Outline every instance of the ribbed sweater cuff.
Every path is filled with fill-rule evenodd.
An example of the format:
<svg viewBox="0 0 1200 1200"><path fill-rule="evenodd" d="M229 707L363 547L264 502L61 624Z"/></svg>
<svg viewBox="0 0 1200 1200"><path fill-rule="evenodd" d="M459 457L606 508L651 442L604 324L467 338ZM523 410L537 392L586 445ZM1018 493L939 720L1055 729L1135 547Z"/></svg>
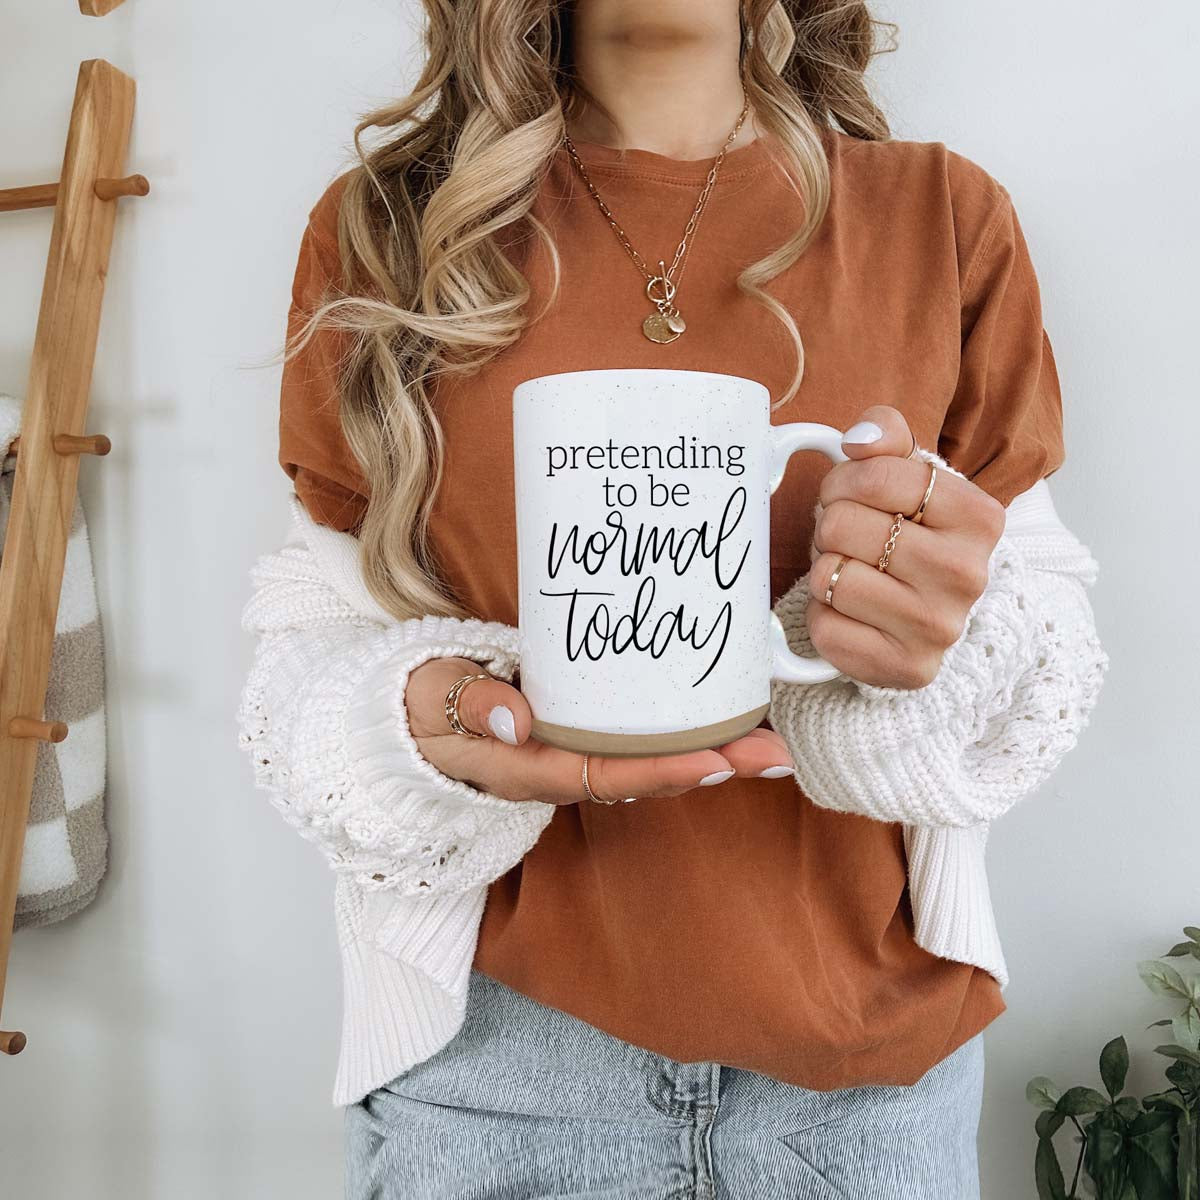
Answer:
<svg viewBox="0 0 1200 1200"><path fill-rule="evenodd" d="M909 721L907 712L888 716L869 700L831 710L806 709L802 749L795 755L797 784L822 807L865 815L877 820L935 826L968 827L995 816L988 796L976 791L964 767L964 750L959 729L937 722L938 709L930 707ZM948 680L940 698L948 709L980 702L962 680Z"/></svg>
<svg viewBox="0 0 1200 1200"><path fill-rule="evenodd" d="M469 988L469 976L486 890L484 886L446 899L396 896L393 892L365 896L364 937L344 940L342 947L344 994L343 1034L332 1103L339 1106L351 1104L437 1052L451 1040L463 1023Z"/></svg>
<svg viewBox="0 0 1200 1200"><path fill-rule="evenodd" d="M433 617L405 621L402 643L363 677L348 707L346 721L350 755L359 783L370 789L383 780L397 780L485 808L503 808L514 804L444 775L422 756L409 728L405 696L409 675L423 663L438 658L467 658L499 678L511 680L517 664L517 630L502 624Z"/></svg>
<svg viewBox="0 0 1200 1200"><path fill-rule="evenodd" d="M518 630L499 623L428 617L405 623L403 635L388 656L365 674L351 696L345 715L346 755L358 789L371 800L367 808L374 822L383 815L379 836L404 854L396 873L376 872L361 879L365 889L401 890L416 895L443 895L467 890L496 878L524 856L553 814L554 806L534 801L513 801L488 793L442 773L423 756L409 728L405 694L409 674L420 664L435 658L458 657L469 659L499 678L512 679L517 663ZM425 855L427 870L413 870ZM447 868L448 856L458 856Z"/></svg>
<svg viewBox="0 0 1200 1200"><path fill-rule="evenodd" d="M465 996L486 897L486 885L444 897L401 896L380 892L368 893L365 898L365 934L382 952L408 963L451 996Z"/></svg>
<svg viewBox="0 0 1200 1200"><path fill-rule="evenodd" d="M935 682L917 691L872 686L844 679L808 688L774 683L771 720L792 749L798 784L818 805L882 820L924 825L969 826L999 815L1012 799L1000 761L979 771L971 747L1012 703L1012 691L1030 656L1032 625L1020 602L1021 569L1015 556L1001 553L987 591L974 608L961 640L947 653ZM806 624L807 576L776 607L794 649L806 654L811 646Z"/></svg>
<svg viewBox="0 0 1200 1200"><path fill-rule="evenodd" d="M1002 988L1007 985L1008 975L990 897L985 858L987 825L958 828L904 827L904 837L908 860L908 877L915 925L914 936L918 945L936 956L980 966L994 976Z"/></svg>

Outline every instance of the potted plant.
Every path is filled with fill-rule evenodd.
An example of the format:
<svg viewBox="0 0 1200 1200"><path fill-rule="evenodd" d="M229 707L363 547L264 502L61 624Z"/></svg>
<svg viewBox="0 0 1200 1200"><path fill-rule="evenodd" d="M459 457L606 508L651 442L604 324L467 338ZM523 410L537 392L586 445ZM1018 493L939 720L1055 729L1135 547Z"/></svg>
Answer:
<svg viewBox="0 0 1200 1200"><path fill-rule="evenodd" d="M1200 927L1188 926L1184 931L1186 938L1159 958L1139 963L1139 975L1154 994L1184 1003L1180 1014L1154 1023L1150 1028L1171 1025L1174 1041L1156 1047L1156 1052L1171 1060L1164 1072L1170 1087L1140 1099L1123 1095L1130 1056L1124 1036L1111 1039L1100 1054L1099 1067L1104 1093L1082 1085L1062 1091L1046 1076L1032 1079L1025 1090L1028 1099L1043 1110L1036 1120L1035 1177L1039 1200L1072 1200L1090 1194L1101 1200L1200 1200ZM1079 1146L1069 1191L1053 1138L1069 1122ZM1166 959L1185 959L1186 973L1169 964Z"/></svg>

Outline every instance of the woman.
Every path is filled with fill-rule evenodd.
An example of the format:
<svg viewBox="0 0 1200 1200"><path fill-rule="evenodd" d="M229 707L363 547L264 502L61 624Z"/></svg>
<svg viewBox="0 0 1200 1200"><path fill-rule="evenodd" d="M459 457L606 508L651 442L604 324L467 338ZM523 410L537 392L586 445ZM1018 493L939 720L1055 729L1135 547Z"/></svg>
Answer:
<svg viewBox="0 0 1200 1200"><path fill-rule="evenodd" d="M1004 969L982 866L987 823L1045 778L1085 725L1105 667L1084 593L1096 564L1056 517L1044 480L1064 461L1059 387L1027 250L1006 189L941 143L894 142L863 84L874 28L864 5L833 0L596 0L428 1L427 62L412 96L363 120L384 135L312 208L297 267L282 397L280 462L296 485L290 545L260 562L244 623L260 640L239 717L260 785L333 865L346 994L335 1103L346 1105L349 1197L975 1197L983 1030L1003 1009ZM519 691L510 392L522 378L601 366L671 367L746 375L770 387L775 421L816 420L845 429L846 464L796 463L773 500L772 569L776 608L796 649L818 651L851 678L809 688L776 685L769 727L716 749L650 760L585 758L529 740L531 713Z"/></svg>

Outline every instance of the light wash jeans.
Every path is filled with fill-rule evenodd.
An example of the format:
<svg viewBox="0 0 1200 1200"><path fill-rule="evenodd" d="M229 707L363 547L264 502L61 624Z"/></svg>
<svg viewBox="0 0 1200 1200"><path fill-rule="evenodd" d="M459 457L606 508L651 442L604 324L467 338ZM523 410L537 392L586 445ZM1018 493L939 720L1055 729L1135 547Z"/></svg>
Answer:
<svg viewBox="0 0 1200 1200"><path fill-rule="evenodd" d="M911 1086L864 1087L823 1093L780 1082L761 1074L708 1062L682 1063L634 1046L472 970L465 1025L446 1047L346 1110L346 1200L842 1200L979 1200L976 1145L983 1076L982 1034L971 1039Z"/></svg>

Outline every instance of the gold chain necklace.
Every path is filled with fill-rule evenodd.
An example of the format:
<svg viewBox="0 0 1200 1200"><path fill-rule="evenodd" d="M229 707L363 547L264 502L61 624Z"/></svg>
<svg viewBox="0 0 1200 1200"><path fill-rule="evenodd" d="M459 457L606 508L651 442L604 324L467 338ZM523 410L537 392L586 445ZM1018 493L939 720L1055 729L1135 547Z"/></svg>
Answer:
<svg viewBox="0 0 1200 1200"><path fill-rule="evenodd" d="M656 308L642 322L643 333L649 340L662 344L674 341L687 327L674 302L682 276L688 250L729 147L736 138L748 113L749 102L744 93L744 105L735 125L725 140L709 171L693 212L688 221L669 268L663 258L658 261L658 274L652 274L594 185L569 135L564 132L563 142L585 185L629 256L646 281L646 295Z"/></svg>

